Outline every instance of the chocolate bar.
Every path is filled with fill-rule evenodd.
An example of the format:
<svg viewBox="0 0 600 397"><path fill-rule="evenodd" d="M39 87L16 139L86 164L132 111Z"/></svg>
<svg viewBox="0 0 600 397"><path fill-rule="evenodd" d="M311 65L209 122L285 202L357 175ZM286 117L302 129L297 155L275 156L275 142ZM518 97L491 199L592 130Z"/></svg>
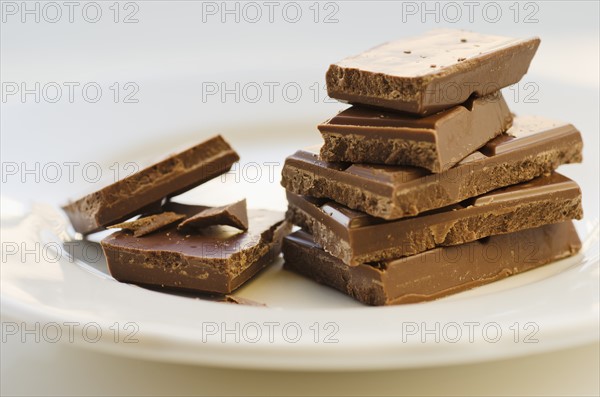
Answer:
<svg viewBox="0 0 600 397"><path fill-rule="evenodd" d="M299 230L283 239L284 268L298 273L318 282L335 288L368 305L392 305L428 301L490 283L576 254L582 246L572 222L565 222L492 237L456 246L438 248L412 256L354 267L349 267L340 260L330 255L317 245L309 234Z"/></svg>
<svg viewBox="0 0 600 397"><path fill-rule="evenodd" d="M501 189L414 217L391 221L387 221L348 208L336 202L288 193L288 216L293 223L307 229L325 250L349 265L354 266L364 263L413 255L440 246L461 244L497 234L503 234L548 224L582 218L581 193L577 183L560 174L554 173L524 183Z"/></svg>
<svg viewBox="0 0 600 397"><path fill-rule="evenodd" d="M386 43L355 56L350 57L330 66L326 74L327 89L329 97L353 104L362 104L422 115L431 114L464 102L473 94L484 96L519 81L527 71L540 42L540 38L517 39L450 29L432 30L421 36L406 38Z"/></svg>
<svg viewBox="0 0 600 397"><path fill-rule="evenodd" d="M498 92L487 96L469 100L463 104L429 116L420 118L410 115L355 106L345 110L326 122L317 127L325 140L320 152L321 159L331 162L344 162L418 166L437 173L448 169L495 137L508 129L512 122L512 116L502 95Z"/></svg>
<svg viewBox="0 0 600 397"><path fill-rule="evenodd" d="M550 172L562 164L582 162L582 140L579 131L572 125L539 117L515 117L512 127L504 134L494 139L450 169L439 174L432 174L421 168L414 167L337 163L329 163L321 160L318 155L319 149L315 148L299 151L286 159L282 173L282 185L288 190L298 194L331 199L354 209L388 220L417 215L423 212L453 204L498 188L526 181Z"/></svg>
<svg viewBox="0 0 600 397"><path fill-rule="evenodd" d="M157 209L160 205L162 199L178 195L228 171L235 162L239 160L239 156L220 135L206 141L139 171L127 177L101 189L63 207L76 231L83 234L88 234L101 230L107 226L126 220L134 216Z"/></svg>
<svg viewBox="0 0 600 397"><path fill-rule="evenodd" d="M134 237L131 232L124 230L116 232L101 241L111 276L120 281L143 285L198 292L228 294L237 288L278 257L283 236L291 232L291 224L284 220L283 213L264 210L250 210L250 228L245 233L227 226L212 226L195 233L191 233L179 231L176 224L139 238ZM170 211L190 217L207 208L170 202L165 205L165 211Z"/></svg>

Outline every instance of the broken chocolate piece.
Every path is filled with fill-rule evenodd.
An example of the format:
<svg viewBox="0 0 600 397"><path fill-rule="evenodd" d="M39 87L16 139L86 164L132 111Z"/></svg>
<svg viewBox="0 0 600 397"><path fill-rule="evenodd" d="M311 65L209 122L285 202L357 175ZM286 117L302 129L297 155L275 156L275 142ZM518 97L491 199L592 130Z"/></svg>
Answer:
<svg viewBox="0 0 600 397"><path fill-rule="evenodd" d="M515 274L524 272L560 259L575 255L582 247L572 222L565 222L492 237L457 246L437 248L412 256L383 262L350 267L326 252L313 241L312 236L303 231L298 231L286 237L283 242L284 268L301 274L315 281L335 288L368 305L394 305L432 300L496 281Z"/></svg>
<svg viewBox="0 0 600 397"><path fill-rule="evenodd" d="M498 188L526 181L550 172L562 164L582 162L582 144L580 132L570 124L539 117L515 117L512 127L504 134L494 139L450 169L439 174L432 174L423 169L414 167L337 163L329 163L321 160L318 155L319 149L315 148L299 151L286 159L282 173L282 185L293 193L331 199L354 209L389 220L416 215L423 212L453 204Z"/></svg>
<svg viewBox="0 0 600 397"><path fill-rule="evenodd" d="M185 215L177 214L173 212L163 212L158 214L146 216L138 219L109 226L106 228L118 228L132 231L134 237L140 237L148 234L160 229L184 218L185 218Z"/></svg>
<svg viewBox="0 0 600 397"><path fill-rule="evenodd" d="M188 291L229 294L277 258L280 252L282 237L291 231L291 224L285 220L282 213L264 210L250 210L250 229L242 233L227 227L215 226L193 234L187 234L178 230L175 224L140 238L134 237L131 233L119 231L107 237L101 241L111 276L120 281L149 286L172 288ZM171 202L165 205L165 210L192 216L208 207L185 205Z"/></svg>
<svg viewBox="0 0 600 397"><path fill-rule="evenodd" d="M178 225L178 230L187 229L200 229L208 226L219 225L228 225L243 230L248 230L248 217L247 213L246 200L244 199L235 203L220 207L208 208L193 216L185 220Z"/></svg>
<svg viewBox="0 0 600 397"><path fill-rule="evenodd" d="M581 193L577 183L560 174L554 173L524 183L493 191L457 204L428 212L415 217L386 221L345 207L335 202L287 193L289 206L288 217L295 224L307 229L326 251L351 266L416 254L440 246L461 244L494 235L508 233L549 224L582 218Z"/></svg>
<svg viewBox="0 0 600 397"><path fill-rule="evenodd" d="M107 226L126 220L136 215L144 213L148 206L154 203L160 203L162 199L178 195L228 171L239 158L237 154L221 136L217 136L137 172L127 177L101 189L63 207L76 231L83 234L88 234L101 230Z"/></svg>
<svg viewBox="0 0 600 397"><path fill-rule="evenodd" d="M263 303L259 302L249 299L231 295L226 295L223 300L223 302L227 303L243 305L250 306L259 306L266 307L267 305Z"/></svg>
<svg viewBox="0 0 600 397"><path fill-rule="evenodd" d="M498 92L481 98L471 99L463 104L427 117L420 118L409 115L354 106L341 112L330 120L318 126L324 140L320 153L321 159L331 162L344 162L419 166L437 173L448 169L495 137L508 129L512 122L512 116L502 95Z"/></svg>
<svg viewBox="0 0 600 397"><path fill-rule="evenodd" d="M520 39L449 29L441 29L428 32L421 36L406 38L386 43L355 56L350 57L330 66L326 74L328 96L345 102L368 105L422 115L431 114L464 102L473 94L484 96L518 82L527 71L540 42L540 38Z"/></svg>

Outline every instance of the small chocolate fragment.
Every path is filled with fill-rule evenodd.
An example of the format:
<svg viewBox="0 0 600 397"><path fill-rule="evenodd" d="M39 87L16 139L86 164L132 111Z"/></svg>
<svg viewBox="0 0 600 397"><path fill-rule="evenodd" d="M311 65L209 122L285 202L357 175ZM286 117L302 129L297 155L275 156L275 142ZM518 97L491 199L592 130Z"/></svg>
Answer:
<svg viewBox="0 0 600 397"><path fill-rule="evenodd" d="M582 218L581 192L577 184L561 174L555 173L527 182L496 190L460 203L425 213L415 217L386 221L345 207L335 202L287 193L289 206L288 217L295 224L305 228L326 251L351 266L416 254L436 247L461 244L482 238L565 221Z"/></svg>
<svg viewBox="0 0 600 397"><path fill-rule="evenodd" d="M575 255L582 247L572 222L565 222L493 237L455 246L438 248L412 256L383 262L350 267L326 252L315 243L310 235L301 230L286 237L283 242L284 268L301 274L315 281L332 287L368 305L393 305L428 301L490 283L518 273L524 272L560 259Z"/></svg>
<svg viewBox="0 0 600 397"><path fill-rule="evenodd" d="M431 114L464 102L473 94L485 96L519 81L526 72L540 42L539 38L517 39L450 29L440 29L431 31L421 36L406 38L386 43L355 56L350 57L330 66L326 74L327 89L329 97L353 104L362 104L422 115ZM404 51L410 47L410 54Z"/></svg>
<svg viewBox="0 0 600 397"><path fill-rule="evenodd" d="M83 234L89 234L103 229L107 226L124 221L136 215L143 214L149 205L160 203L162 199L178 195L228 171L235 162L239 160L239 156L220 135L206 141L139 171L127 177L101 189L63 207L76 231Z"/></svg>
<svg viewBox="0 0 600 397"><path fill-rule="evenodd" d="M223 300L223 302L228 303L241 305L252 306L259 306L266 307L267 305L263 303L259 302L249 299L231 295L226 295Z"/></svg>
<svg viewBox="0 0 600 397"><path fill-rule="evenodd" d="M291 224L285 220L282 213L264 210L250 210L250 230L241 233L228 227L216 226L191 234L179 231L174 224L138 239L126 231L119 231L107 237L101 241L111 275L117 280L147 286L170 288L186 291L209 293L229 294L277 258L280 252L282 238L291 231ZM165 205L165 210L192 216L208 207L186 205L170 202Z"/></svg>
<svg viewBox="0 0 600 397"><path fill-rule="evenodd" d="M471 99L459 106L422 118L409 115L355 106L345 110L318 127L324 139L324 144L320 150L321 159L331 162L343 162L419 166L438 173L448 169L495 137L504 132L512 125L512 115L500 92L480 98Z"/></svg>
<svg viewBox="0 0 600 397"><path fill-rule="evenodd" d="M248 217L247 213L246 200L244 199L235 203L220 207L215 207L206 209L195 215L185 220L178 225L178 230L189 229L201 229L208 226L219 225L228 225L243 230L248 230Z"/></svg>
<svg viewBox="0 0 600 397"><path fill-rule="evenodd" d="M421 168L405 166L395 166L337 163L321 161L318 154L319 148L313 148L299 151L286 159L282 172L282 185L293 193L331 199L354 209L389 220L416 215L423 212L453 204L498 188L526 181L550 172L562 164L582 162L582 144L580 132L570 124L539 117L515 117L512 127L504 134L494 139L447 171L437 174L432 174Z"/></svg>
<svg viewBox="0 0 600 397"><path fill-rule="evenodd" d="M118 228L128 230L133 232L133 237L140 237L148 234L160 229L184 218L185 218L185 215L177 214L173 212L163 212L158 214L146 216L135 220L121 223L106 227L109 229Z"/></svg>

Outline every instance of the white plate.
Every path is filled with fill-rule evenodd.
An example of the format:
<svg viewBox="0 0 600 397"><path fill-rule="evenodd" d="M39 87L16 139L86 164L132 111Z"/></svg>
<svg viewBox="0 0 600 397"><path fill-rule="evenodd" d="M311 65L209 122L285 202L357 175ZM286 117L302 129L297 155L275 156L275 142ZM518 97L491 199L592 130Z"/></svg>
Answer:
<svg viewBox="0 0 600 397"><path fill-rule="evenodd" d="M3 201L1 299L3 316L27 322L29 329L39 324L38 335L47 340L56 340L116 354L166 361L237 367L304 370L373 369L428 366L489 360L547 351L584 344L598 339L599 303L598 210L588 206L585 220L576 224L585 246L579 255L505 280L433 302L392 307L365 307L342 294L283 270L279 262L238 291L236 295L264 303L267 307L225 304L153 291L115 281L108 275L97 243L76 241L66 250L63 242L72 238L65 217L54 205L36 205L24 216L25 208ZM279 165L274 168L274 181L268 174L268 166L262 166L263 176L258 180L248 172L233 173L224 180L219 178L183 196L182 200L215 205L224 195L229 199L246 196L251 206L284 209L283 189L278 186ZM256 134L274 137L281 131L280 126L261 126L245 137L226 134L243 155L240 169L253 162L261 163L269 159L279 163L299 142L274 143L267 148L256 143ZM586 196L586 187L593 179L579 166L562 167L583 185L584 202L595 199ZM3 328L4 333L22 332L24 324L19 329ZM38 257L24 252L33 248Z"/></svg>

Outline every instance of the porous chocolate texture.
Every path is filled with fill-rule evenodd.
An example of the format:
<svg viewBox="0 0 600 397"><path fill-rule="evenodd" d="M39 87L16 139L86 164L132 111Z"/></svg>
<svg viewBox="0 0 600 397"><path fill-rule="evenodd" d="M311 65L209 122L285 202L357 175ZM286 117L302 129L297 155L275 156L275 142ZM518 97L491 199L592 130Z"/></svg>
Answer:
<svg viewBox="0 0 600 397"><path fill-rule="evenodd" d="M583 144L579 131L570 124L534 116L519 116L514 119L512 127L505 133L491 141L445 172L434 174L418 167L356 164L323 161L319 156L319 147L301 150L286 159L282 172L282 184L287 190L297 194L330 199L349 207L388 220L417 215L423 212L453 204L505 186L520 183L551 172L561 164L581 162Z"/></svg>
<svg viewBox="0 0 600 397"><path fill-rule="evenodd" d="M319 283L330 286L368 305L393 305L429 301L493 282L576 254L582 246L572 222L565 222L492 237L456 246L436 248L410 257L350 267L326 252L305 231L298 231L286 237L283 242L284 268L305 276Z"/></svg>
<svg viewBox="0 0 600 397"><path fill-rule="evenodd" d="M316 242L328 252L350 266L413 255L436 247L461 244L494 235L503 234L569 220L582 218L581 191L575 182L560 174L555 173L527 182L496 190L454 205L424 213L418 216L391 221L387 221L351 209L332 201L301 196L288 192L288 216L294 224L301 226L312 234Z"/></svg>
<svg viewBox="0 0 600 397"><path fill-rule="evenodd" d="M326 74L326 83L329 96L344 102L367 105L422 115L431 114L464 102L472 95L485 96L519 81L528 70L531 61L540 43L540 38L519 39L450 29L440 29L428 32L422 35L389 42L331 65Z"/></svg>

